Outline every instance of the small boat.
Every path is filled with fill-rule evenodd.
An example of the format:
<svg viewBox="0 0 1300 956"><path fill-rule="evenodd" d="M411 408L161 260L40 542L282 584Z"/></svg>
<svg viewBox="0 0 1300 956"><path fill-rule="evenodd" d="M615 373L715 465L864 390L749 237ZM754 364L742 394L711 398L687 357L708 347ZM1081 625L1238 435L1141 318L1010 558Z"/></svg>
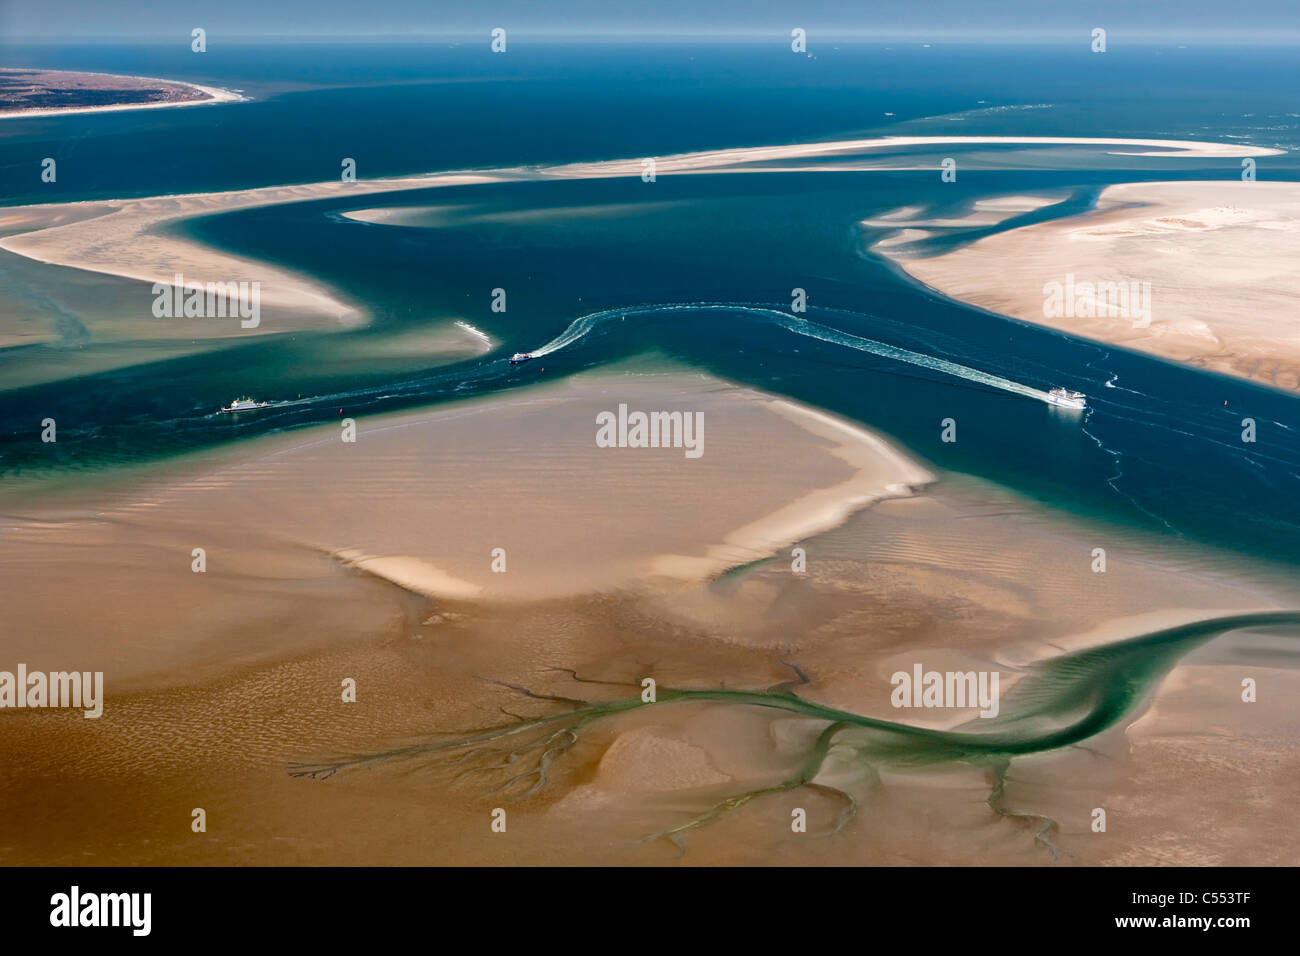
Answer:
<svg viewBox="0 0 1300 956"><path fill-rule="evenodd" d="M260 409L269 406L270 402L258 402L249 397L236 398L229 406L221 407L220 411L226 413Z"/></svg>
<svg viewBox="0 0 1300 956"><path fill-rule="evenodd" d="M1086 397L1082 392L1068 390L1060 387L1056 387L1049 390L1048 399L1050 403L1063 407L1081 409L1086 407Z"/></svg>
<svg viewBox="0 0 1300 956"><path fill-rule="evenodd" d="M512 355L509 361L511 365L517 365L532 359L534 356L530 353L519 352Z"/></svg>

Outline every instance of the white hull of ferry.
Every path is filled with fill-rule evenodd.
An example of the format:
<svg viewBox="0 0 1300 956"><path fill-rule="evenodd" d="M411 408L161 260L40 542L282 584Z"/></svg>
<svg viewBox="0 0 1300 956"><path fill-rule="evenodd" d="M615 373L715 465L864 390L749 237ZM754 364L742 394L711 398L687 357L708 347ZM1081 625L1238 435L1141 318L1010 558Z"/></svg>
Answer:
<svg viewBox="0 0 1300 956"><path fill-rule="evenodd" d="M1086 397L1083 393L1070 391L1062 388L1053 388L1048 393L1048 399L1049 403L1062 407L1074 409L1086 409Z"/></svg>

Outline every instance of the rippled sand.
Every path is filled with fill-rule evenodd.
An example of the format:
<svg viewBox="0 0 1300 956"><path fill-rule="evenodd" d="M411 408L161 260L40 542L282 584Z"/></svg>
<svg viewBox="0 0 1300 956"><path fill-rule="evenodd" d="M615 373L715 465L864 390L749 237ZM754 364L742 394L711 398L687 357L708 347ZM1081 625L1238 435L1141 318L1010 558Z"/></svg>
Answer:
<svg viewBox="0 0 1300 956"><path fill-rule="evenodd" d="M990 767L866 765L838 752L809 788L770 789L796 771L826 722L724 700L662 703L593 720L570 739L557 733L544 775L511 782L517 764L466 774L472 763L386 758L321 779L289 776L290 764L422 745L569 709L572 701L638 698L646 676L668 689L795 687L802 698L855 713L939 728L975 715L900 712L889 705L891 671L905 667L999 669L1011 687L1032 662L1148 629L1195 608L1207 615L1286 604L1283 585L1244 585L1223 556L1151 542L1123 528L1085 523L986 483L948 477L908 497L880 499L831 531L821 504L807 509L805 531L744 571L706 579L645 575L665 553L704 558L731 533L829 488L849 498L872 473L882 489L917 468L874 438L703 375L603 374L460 406L360 421L356 445L341 444L332 425L259 440L225 458L203 457L140 481L7 506L0 530L9 663L105 670L108 697L101 720L61 711L0 714L1 793L0 860L10 863L1048 863L1049 849L1036 835L1048 819L1061 862L1279 859L1296 819L1287 797L1296 739L1284 707L1286 642L1269 645L1259 705L1233 705L1239 658L1196 658L1170 676L1147 716L1075 748L1014 761L999 814L990 807ZM678 449L596 449L593 413L619 399L637 406L704 410L705 456L687 461ZM1203 799L1184 796L1186 767L1199 759L1223 773L1203 776ZM1278 825L1206 830L1217 807L1239 822L1258 812ZM1112 809L1110 833L1093 837L1087 815L1098 804ZM491 572L490 547L507 548L508 572ZM1092 547L1108 548L1108 572L1090 570ZM207 573L191 572L191 548L207 548ZM207 833L190 832L193 808L207 810ZM492 833L490 812L507 809L507 833ZM792 810L807 811L808 833L791 832ZM792 568L792 543L807 550L806 571ZM340 700L344 679L356 680L357 703ZM842 792L857 794L857 814L847 815ZM1233 803L1243 773L1249 801Z"/></svg>

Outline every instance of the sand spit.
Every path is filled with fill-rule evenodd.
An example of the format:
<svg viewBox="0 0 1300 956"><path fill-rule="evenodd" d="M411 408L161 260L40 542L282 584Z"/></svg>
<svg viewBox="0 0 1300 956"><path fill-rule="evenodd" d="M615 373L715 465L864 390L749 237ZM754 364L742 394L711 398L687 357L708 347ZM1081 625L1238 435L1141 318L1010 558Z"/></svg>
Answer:
<svg viewBox="0 0 1300 956"><path fill-rule="evenodd" d="M886 498L910 496L916 488L935 482L935 476L873 434L831 416L786 401L776 400L769 403L769 410L833 444L831 454L845 462L853 471L844 482L810 491L786 505L727 534L721 544L710 545L703 556L660 555L646 569L650 577L664 576L689 580L708 579L731 568L768 557L783 548L842 524L853 512Z"/></svg>
<svg viewBox="0 0 1300 956"><path fill-rule="evenodd" d="M1272 148L1237 144L1167 140L1086 138L1080 137L938 136L887 136L876 138L773 146L745 147L677 154L655 158L655 175L737 170L748 165L852 155L872 151L884 152L921 146L978 146L982 145L1077 146L1101 147L1106 146L1143 147L1139 150L1106 150L1114 156L1164 156L1188 158L1229 158L1277 155L1285 151ZM559 165L543 170L546 174L563 178L588 178L608 176L641 176L644 159L633 159ZM916 168L910 164L889 167L899 169ZM755 171L780 171L759 166Z"/></svg>
<svg viewBox="0 0 1300 956"><path fill-rule="evenodd" d="M188 218L287 203L310 201L344 195L367 195L404 190L495 181L492 174L446 174L353 182L336 182L256 188L231 192L18 207L4 210L2 224L11 234L0 241L0 248L41 262L170 286L179 272L186 283L231 282L259 282L262 306L295 312L297 320L265 321L256 328L240 329L238 321L221 325L232 334L256 334L296 327L357 326L366 320L361 307L342 301L318 281L269 264L226 253L173 233L164 233L161 228ZM148 314L153 296L142 290L141 313ZM81 219L80 213L88 208L97 213Z"/></svg>
<svg viewBox="0 0 1300 956"><path fill-rule="evenodd" d="M464 600L476 598L482 591L481 587L453 577L421 558L402 556L371 556L352 549L341 549L332 555L347 566L357 568L367 573L391 582L405 589L425 596Z"/></svg>
<svg viewBox="0 0 1300 956"><path fill-rule="evenodd" d="M1101 193L1096 210L1079 216L1022 227L983 238L963 248L931 258L894 257L908 274L945 295L1018 319L1292 391L1300 390L1300 325L1295 320L1300 293L1300 183L1218 181L1139 183L1110 186ZM1117 283L1132 289L1149 283L1149 325L1134 313L1096 316L1045 316L1048 283ZM877 248L890 253L895 247L879 244Z"/></svg>
<svg viewBox="0 0 1300 956"><path fill-rule="evenodd" d="M99 92L135 91L141 88L141 84L157 84L165 88L182 88L193 94L193 98L181 100L166 100L144 103L125 103L90 106L42 107L0 111L0 120L9 119L47 117L91 113L208 105L245 101L249 98L231 90L171 79L78 71L37 71L42 77L62 74L77 78L86 77L103 78L99 85L92 88ZM0 74L16 72L13 70L0 70Z"/></svg>

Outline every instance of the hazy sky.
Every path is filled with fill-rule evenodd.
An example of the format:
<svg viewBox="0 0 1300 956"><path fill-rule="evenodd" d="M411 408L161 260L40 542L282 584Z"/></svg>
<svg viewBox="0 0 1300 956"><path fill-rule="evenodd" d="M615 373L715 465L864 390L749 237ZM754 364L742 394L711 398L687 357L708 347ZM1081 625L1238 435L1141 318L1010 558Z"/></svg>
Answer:
<svg viewBox="0 0 1300 956"><path fill-rule="evenodd" d="M1099 26L1112 35L1157 40L1272 39L1282 43L1300 38L1300 0L1253 0L1235 3L1204 0L223 0L221 0L0 0L0 38L184 38L194 26L227 37L288 36L335 36L340 37L477 35L499 25L525 34L542 32L575 36L607 33L733 35L788 31L795 25L824 36L930 37L936 39L989 39L1035 36L1073 36Z"/></svg>

